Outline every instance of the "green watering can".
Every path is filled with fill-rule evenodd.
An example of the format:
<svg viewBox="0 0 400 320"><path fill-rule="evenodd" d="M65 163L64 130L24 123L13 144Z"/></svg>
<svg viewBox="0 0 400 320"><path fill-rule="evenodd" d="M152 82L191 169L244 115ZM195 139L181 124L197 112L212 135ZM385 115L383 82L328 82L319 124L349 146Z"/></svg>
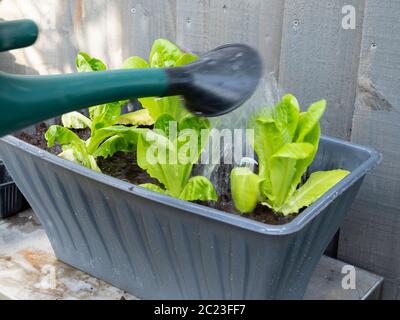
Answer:
<svg viewBox="0 0 400 320"><path fill-rule="evenodd" d="M218 116L229 112L237 108L247 100L255 90L262 73L262 62L257 52L249 46L240 44L231 44L219 47L201 56L199 60L183 67L160 69L138 69L105 71L90 73L81 73L41 76L12 75L0 72L0 136L13 132L33 124L71 111L115 101L153 96L162 96L183 95L187 109L197 115L208 117ZM0 52L30 46L36 41L39 32L36 24L29 20L0 22Z"/></svg>

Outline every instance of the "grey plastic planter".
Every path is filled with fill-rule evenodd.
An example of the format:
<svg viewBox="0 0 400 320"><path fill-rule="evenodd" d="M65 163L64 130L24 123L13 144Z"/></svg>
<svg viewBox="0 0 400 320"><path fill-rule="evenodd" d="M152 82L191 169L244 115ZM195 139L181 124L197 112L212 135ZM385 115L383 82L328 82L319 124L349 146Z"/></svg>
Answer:
<svg viewBox="0 0 400 320"><path fill-rule="evenodd" d="M9 136L0 140L0 151L12 176L43 224L57 256L61 260L142 298L185 299L293 299L302 298L311 275L325 248L338 229L356 194L366 173L376 165L380 157L375 151L331 138L322 137L319 152L313 165L313 170L344 168L353 172L312 206L287 225L271 226L202 206L174 199L95 172L46 152Z"/></svg>

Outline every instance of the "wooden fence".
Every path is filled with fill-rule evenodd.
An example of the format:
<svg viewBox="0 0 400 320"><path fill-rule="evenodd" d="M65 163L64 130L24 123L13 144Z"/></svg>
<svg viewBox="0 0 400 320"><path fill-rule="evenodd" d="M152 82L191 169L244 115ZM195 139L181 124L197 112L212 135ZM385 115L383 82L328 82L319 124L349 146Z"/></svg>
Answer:
<svg viewBox="0 0 400 320"><path fill-rule="evenodd" d="M303 106L323 97L329 101L329 108L323 122L324 133L374 147L383 153L384 159L379 168L368 176L340 233L338 251L339 258L386 277L383 298L400 298L400 19L400 0L394 0L202 0L71 0L67 1L47 0L1 0L0 5L0 18L8 20L19 18L33 18L41 27L41 37L34 47L0 54L0 69L16 73L43 74L73 71L74 58L79 49L103 58L112 67L118 66L123 59L133 54L147 56L153 40L162 36L175 41L180 45L200 52L228 42L243 42L258 48L264 57L267 72L272 73L284 89L296 94ZM354 6L356 15L355 29L343 29L342 21L346 14L341 11L345 5Z"/></svg>

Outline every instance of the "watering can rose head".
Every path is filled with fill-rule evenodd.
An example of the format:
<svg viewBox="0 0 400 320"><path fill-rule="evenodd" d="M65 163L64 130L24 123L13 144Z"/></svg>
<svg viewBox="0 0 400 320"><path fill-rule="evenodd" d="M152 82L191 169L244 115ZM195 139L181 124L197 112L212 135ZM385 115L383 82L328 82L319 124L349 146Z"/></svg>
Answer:
<svg viewBox="0 0 400 320"><path fill-rule="evenodd" d="M277 213L285 215L296 214L303 208L309 206L350 173L345 170L336 170L312 173L304 184L300 186L303 178L317 153L320 136L320 126L319 122L326 109L326 101L322 100L312 104L306 112L301 112L297 99L293 95L287 94L273 109L263 109L250 117L248 127L255 130L254 143L254 149L258 157L259 166L258 175L247 168L235 168L231 173L231 187L233 199L237 209L243 213L248 213L253 211L259 203L270 208Z"/></svg>

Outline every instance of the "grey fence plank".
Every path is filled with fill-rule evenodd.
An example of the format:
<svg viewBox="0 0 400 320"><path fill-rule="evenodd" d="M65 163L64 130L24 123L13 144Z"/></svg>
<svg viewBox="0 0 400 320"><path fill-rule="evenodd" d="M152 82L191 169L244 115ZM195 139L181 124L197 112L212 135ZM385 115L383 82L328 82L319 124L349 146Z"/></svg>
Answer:
<svg viewBox="0 0 400 320"><path fill-rule="evenodd" d="M39 3L38 1L10 0L3 0L0 4L0 9L3 17L9 20L27 18L32 19L38 23L41 31L40 37L34 46L24 49L3 53L1 55L1 60L0 69L12 72L34 74L39 73L43 74L64 72L68 72L72 70L73 59L76 52L76 43L73 36L74 32L72 27L74 18L73 6L73 2L44 0Z"/></svg>
<svg viewBox="0 0 400 320"><path fill-rule="evenodd" d="M133 55L137 55L147 58L150 52L151 46L154 40L158 38L166 38L172 41L176 41L176 0L155 0L147 1L125 0L118 0L122 3L119 6L122 13L123 36L120 44L125 58Z"/></svg>
<svg viewBox="0 0 400 320"><path fill-rule="evenodd" d="M379 167L367 177L356 200L352 211L342 229L339 246L339 258L384 276L385 278L383 298L400 299L400 53L400 25L399 21L400 9L400 1L396 0L379 1L375 0L367 0L363 32L362 48L356 105L353 123L352 141L362 144L373 146L383 154L383 160Z"/></svg>
<svg viewBox="0 0 400 320"><path fill-rule="evenodd" d="M144 1L122 0L79 0L61 1L43 0L39 1L31 0L2 0L0 4L0 8L8 20L26 18L31 18L38 23L41 31L40 38L33 47L1 54L0 68L5 71L21 73L62 73L74 71L75 57L78 51L85 51L103 60L112 68L119 67L124 59L133 55L148 57L152 42L159 37L164 37L174 41L176 36L176 20L175 16L176 6L175 0L160 0Z"/></svg>
<svg viewBox="0 0 400 320"><path fill-rule="evenodd" d="M278 75L283 8L284 1L280 0L254 0L250 1L242 0L177 0L177 39L178 43L197 52L203 52L223 44L234 42L239 42L248 44L259 49L264 59L266 72Z"/></svg>
<svg viewBox="0 0 400 320"><path fill-rule="evenodd" d="M328 100L328 110L322 122L323 133L343 138L349 139L350 137L357 79L357 74L361 35L364 0L339 0L331 1L309 0L291 0L285 2L285 9L283 26L279 81L285 90L295 94L304 107L317 100L324 98ZM357 25L355 30L343 30L342 25L342 9L344 5L353 5L356 10Z"/></svg>

